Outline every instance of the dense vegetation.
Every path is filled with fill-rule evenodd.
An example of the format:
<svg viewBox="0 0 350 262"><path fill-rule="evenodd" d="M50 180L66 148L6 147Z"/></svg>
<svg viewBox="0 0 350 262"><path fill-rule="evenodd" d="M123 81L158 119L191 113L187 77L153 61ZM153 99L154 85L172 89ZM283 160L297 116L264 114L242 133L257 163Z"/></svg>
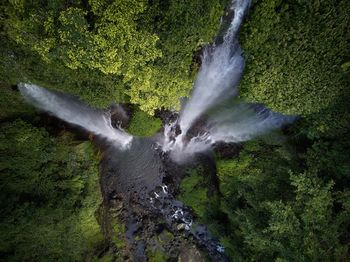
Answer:
<svg viewBox="0 0 350 262"><path fill-rule="evenodd" d="M243 27L242 38L243 46L247 59L247 68L241 85L243 96L263 103L273 110L285 113L301 115L308 121L307 131L302 129L311 138L322 136L332 137L341 135L347 132L349 117L349 111L347 102L349 97L349 29L348 25L350 21L348 1L291 1L274 1L258 1L250 16L248 21Z"/></svg>
<svg viewBox="0 0 350 262"><path fill-rule="evenodd" d="M1 38L3 59L1 63L3 75L2 80L11 83L28 80L50 87L71 92L78 95L91 105L104 106L112 102L127 101L140 105L141 109L151 114L158 108L178 108L179 104L178 98L187 95L191 87L194 74L193 53L205 43L210 42L218 29L220 16L222 15L226 1L222 0L213 2L208 0L186 1L136 1L132 0L114 1L70 1L57 0L48 2L12 1L0 5L2 15L0 23L2 30Z"/></svg>
<svg viewBox="0 0 350 262"><path fill-rule="evenodd" d="M180 97L188 95L198 66L195 56L206 43L210 42L217 31L227 0L194 0L108 1L86 0L22 1L10 0L0 2L0 180L1 184L0 257L9 261L60 261L95 260L103 238L98 222L101 199L98 181L97 157L89 142L82 142L68 132L53 132L30 107L24 103L13 85L20 81L30 81L50 88L69 92L78 96L91 105L100 107L119 102L133 103L143 111L135 110L129 131L136 135L150 135L160 127L160 121L147 115L161 108L178 109ZM263 103L276 111L301 115L300 119L289 130L285 130L283 142L256 141L245 143L237 158L227 158L217 155L218 191L213 193L203 167L192 170L182 183L180 199L192 206L200 222L208 224L213 233L219 237L233 261L247 260L260 261L346 261L349 256L350 230L350 138L349 121L350 19L350 2L345 0L334 1L330 0L311 1L303 0L256 0L241 33L241 40L247 62L246 70L241 83L241 97L246 100ZM123 230L123 225L115 224L113 229L118 237ZM120 250L124 245L117 237L113 240ZM162 255L151 254L152 259Z"/></svg>
<svg viewBox="0 0 350 262"><path fill-rule="evenodd" d="M194 210L204 222L212 222L211 226L226 248L233 261L249 260L260 261L345 261L349 258L350 202L349 184L350 180L349 91L349 17L350 5L348 1L289 1L270 0L266 1L255 1L253 8L241 32L241 40L247 61L247 66L241 85L241 98L251 101L263 103L274 110L285 113L300 115L301 119L289 130L285 132L285 141L264 142L258 141L245 143L237 159L222 159L218 154L217 165L217 172L219 176L221 197L219 203L214 199L215 208L199 209L208 206L202 196L205 189L197 190L203 186L193 172L188 179L188 185L183 186L183 197L184 201L195 206ZM215 216L211 215L211 220L206 218L212 210L216 210ZM226 222L226 227L222 228L223 223L218 218ZM193 189L187 190L189 184Z"/></svg>
<svg viewBox="0 0 350 262"><path fill-rule="evenodd" d="M247 59L247 69L241 85L243 98L265 103L268 107L281 112L301 115L302 118L292 130L286 146L272 146L261 144L253 148L246 147L238 158L229 163L219 163L219 174L235 173L237 182L231 185L227 204L231 205L228 214L237 214L232 224L238 226L245 248L256 260L269 260L273 258L302 261L317 260L346 260L349 255L350 202L349 179L350 172L349 147L349 71L349 39L350 5L348 1L258 1L242 31L242 40ZM244 207L238 205L232 206L232 197L244 202ZM253 192L243 188L251 188Z"/></svg>
<svg viewBox="0 0 350 262"><path fill-rule="evenodd" d="M101 198L97 173L97 161L90 143L73 144L72 138L67 135L57 138L53 138L42 128L38 128L25 121L19 119L9 123L2 124L0 128L0 151L1 217L0 251L2 259L21 261L36 261L40 260L53 261L64 258L71 261L78 260L84 256L93 256L95 249L103 240L99 225L96 220L97 210L101 202Z"/></svg>
<svg viewBox="0 0 350 262"><path fill-rule="evenodd" d="M152 117L143 111L137 110L132 114L132 118L127 131L131 134L135 136L151 136L161 129L161 124L162 124L160 119L158 118Z"/></svg>
<svg viewBox="0 0 350 262"><path fill-rule="evenodd" d="M67 1L63 0L45 1L9 1L0 2L0 86L1 90L0 103L0 139L1 207L2 213L1 220L0 257L12 261L65 261L94 260L104 247L97 209L101 202L98 179L97 159L89 143L83 143L67 132L58 132L45 124L41 116L36 116L34 108L24 103L14 84L23 81L29 81L46 87L71 93L93 106L103 107L120 102L134 103L143 110L135 109L128 131L135 135L144 136L151 135L160 128L160 120L152 118L144 112L152 114L156 108L179 108L179 97L187 95L191 87L196 67L192 56L203 44L211 41L219 26L219 21L227 1L198 0L194 1L136 1L132 0L114 1ZM123 225L114 222L111 230L114 235L111 240L118 251L123 248ZM119 254L106 255L102 259L108 260ZM160 254L149 254L156 259Z"/></svg>

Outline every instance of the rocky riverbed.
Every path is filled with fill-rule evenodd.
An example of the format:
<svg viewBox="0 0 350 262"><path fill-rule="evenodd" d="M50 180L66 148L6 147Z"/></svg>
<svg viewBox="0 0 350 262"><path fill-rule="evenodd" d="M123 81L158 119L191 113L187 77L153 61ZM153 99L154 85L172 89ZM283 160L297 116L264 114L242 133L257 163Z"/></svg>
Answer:
<svg viewBox="0 0 350 262"><path fill-rule="evenodd" d="M103 153L100 169L101 189L104 197L102 223L105 229L105 234L116 254L124 260L137 261L146 261L151 256L163 256L168 258L172 261L190 261L190 257L196 261L204 261L205 256L214 261L227 261L224 249L210 233L205 225L198 224L191 208L176 199L180 192L180 182L186 175L186 170L197 165L205 166L205 173L212 181L209 192L217 190L217 182L215 162L210 153L196 156L190 163L180 165L172 161L168 154L161 151L157 144L160 134L155 136L148 138L134 138L133 142L128 150L122 150L111 145L100 143ZM119 225L118 232L114 229L114 225ZM172 114L162 114L172 118ZM124 114L114 113L115 117ZM118 242L117 247L113 243ZM121 122L126 121L114 119Z"/></svg>

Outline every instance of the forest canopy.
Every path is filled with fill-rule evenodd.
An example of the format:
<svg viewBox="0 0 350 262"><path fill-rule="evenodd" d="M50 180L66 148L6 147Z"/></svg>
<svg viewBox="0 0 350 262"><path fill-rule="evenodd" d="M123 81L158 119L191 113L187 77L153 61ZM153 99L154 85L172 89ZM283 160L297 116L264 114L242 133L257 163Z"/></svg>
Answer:
<svg viewBox="0 0 350 262"><path fill-rule="evenodd" d="M2 66L6 72L14 70L13 65L22 69L20 77L14 72L5 75L11 82L27 80L42 83L53 88L72 92L93 105L104 106L111 102L128 101L139 105L141 109L152 115L157 108L179 109L179 98L187 96L191 88L195 64L193 60L194 52L212 40L219 26L219 22L227 1L136 1L132 0L114 1L50 1L46 2L26 1L11 1L0 6L4 14L1 18L2 38L8 49L3 49L5 56ZM22 61L24 54L30 57Z"/></svg>
<svg viewBox="0 0 350 262"><path fill-rule="evenodd" d="M42 114L38 113L21 98L16 86L18 82L30 82L78 96L91 106L105 108L114 103L128 103L135 109L128 129L133 135L150 136L160 128L161 121L153 116L159 109L179 110L181 98L188 96L200 64L200 56L203 49L212 42L220 27L220 17L227 12L228 0L100 0L63 0L41 1L9 0L0 2L0 183L1 187L0 256L6 261L112 261L120 255L123 243L118 237L106 240L101 222L102 212L98 165L100 156L89 141L84 141ZM273 139L264 138L241 144L239 153L232 157L216 152L218 183L217 194L209 195L210 184L202 167L190 169L181 184L180 200L192 207L197 219L206 224L223 245L231 261L346 261L350 255L350 129L349 95L350 49L350 1L346 0L255 0L239 34L246 66L240 86L240 99L262 104L278 112L297 115L299 119L290 127L277 133ZM123 225L116 224L112 227L117 237L123 232ZM112 251L104 252L107 245Z"/></svg>

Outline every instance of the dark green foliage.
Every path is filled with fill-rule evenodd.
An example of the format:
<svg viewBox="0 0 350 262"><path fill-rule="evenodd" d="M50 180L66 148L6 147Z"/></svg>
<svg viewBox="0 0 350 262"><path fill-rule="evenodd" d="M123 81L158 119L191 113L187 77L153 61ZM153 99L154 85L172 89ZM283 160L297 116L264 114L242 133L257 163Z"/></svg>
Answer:
<svg viewBox="0 0 350 262"><path fill-rule="evenodd" d="M141 109L152 115L156 109L163 107L170 109L179 108L179 98L188 95L196 68L193 62L193 52L212 40L219 25L219 19L227 1L216 1L201 0L180 2L171 0L167 1L97 1L93 0L80 2L59 0L48 3L41 2L15 1L5 2L0 5L4 15L0 17L1 41L3 45L0 49L4 59L1 64L5 78L11 84L21 81L31 81L48 87L70 92L79 96L85 101L93 105L105 106L112 102L120 102L130 99L131 103L139 104Z"/></svg>
<svg viewBox="0 0 350 262"><path fill-rule="evenodd" d="M96 247L103 239L96 218L96 212L101 200L98 182L97 160L89 143L76 144L68 134L54 138L43 130L15 117L32 115L34 110L23 102L13 85L20 81L29 81L51 88L75 94L91 105L105 107L114 102L132 102L149 114L160 108L177 109L179 98L188 95L197 67L198 53L216 34L227 0L218 0L86 1L3 1L0 5L0 110L0 201L2 215L0 219L0 255L2 259L12 261L75 261L97 259ZM206 224L224 245L232 261L346 261L349 256L350 207L349 114L349 47L350 1L256 0L240 34L247 65L241 85L241 97L247 100L264 103L272 109L284 113L299 114L302 118L288 132L288 144L271 145L257 141L245 143L243 150L236 159L217 159L218 189L202 167L191 171L182 181L180 199L186 204L192 206L198 221ZM134 114L128 131L134 135L150 136L159 130L162 122L137 109ZM123 254L125 226L113 223L111 227L111 245L118 249L117 254ZM150 260L165 260L165 254L154 250L147 250ZM112 261L116 256L111 249L103 259Z"/></svg>
<svg viewBox="0 0 350 262"><path fill-rule="evenodd" d="M131 121L128 128L128 132L133 135L138 136L151 136L155 134L156 132L160 130L162 123L160 119L155 117L150 116L144 112L136 109L132 116Z"/></svg>
<svg viewBox="0 0 350 262"><path fill-rule="evenodd" d="M339 1L324 0L320 1L295 0L291 1L273 0L257 1L242 30L241 38L247 61L247 67L241 84L242 96L254 101L262 102L272 109L283 113L303 115L308 120L307 133L311 136L324 135L331 136L334 132L342 134L346 132L350 114L348 110L349 90L349 69L348 65L350 45L349 44L350 2L345 0Z"/></svg>
<svg viewBox="0 0 350 262"><path fill-rule="evenodd" d="M164 252L158 251L154 251L156 252L149 252L148 259L149 262L160 262L167 261L167 256Z"/></svg>
<svg viewBox="0 0 350 262"><path fill-rule="evenodd" d="M298 114L302 117L289 132L290 137L289 146L273 146L256 143L247 143L237 160L218 160L218 172L220 179L220 189L223 196L221 200L221 210L227 214L230 222L229 229L221 239L233 261L248 258L255 261L345 261L349 255L349 246L350 240L347 233L349 229L349 136L349 66L349 33L348 29L350 5L348 1L293 1L268 0L256 2L240 35L247 60L247 68L241 84L241 96L249 100L265 103L269 107L280 112Z"/></svg>
<svg viewBox="0 0 350 262"><path fill-rule="evenodd" d="M201 166L188 170L187 175L182 181L180 186L180 190L179 199L181 201L186 205L192 208L194 212L196 218L195 223L201 223L205 224L214 235L219 238L222 233L224 229L225 225L222 224L225 218L225 214L220 211L220 201L219 194L218 190L214 186L215 183L214 178L208 171L205 167L200 165Z"/></svg>
<svg viewBox="0 0 350 262"><path fill-rule="evenodd" d="M0 88L1 92L0 101L0 109L1 107L0 114L0 120L17 116L21 114L23 115L25 114L32 113L34 112L34 108L33 108L26 103L24 101L18 94L19 93L15 90L8 84L0 81Z"/></svg>
<svg viewBox="0 0 350 262"><path fill-rule="evenodd" d="M70 145L71 139L67 136L57 139L51 138L44 129L37 128L21 120L17 120L11 123L3 124L0 128L0 182L1 186L0 199L2 214L0 221L1 226L0 249L1 257L13 261L76 261L93 252L96 244L103 240L96 218L96 211L101 202L101 197L99 189L97 163L93 156L92 146L87 142L77 145Z"/></svg>
<svg viewBox="0 0 350 262"><path fill-rule="evenodd" d="M192 86L193 79L197 69L197 65L194 60L199 59L194 57L196 51L200 50L205 45L212 41L220 25L220 18L226 5L230 1L224 0L215 1L207 0L187 0L183 1L171 0L157 0L149 2L151 3L148 9L142 17L142 27L146 30L151 30L159 36L158 47L162 53L162 57L156 59L146 72L148 81L140 84L131 88L131 102L140 104L140 108L145 111L151 112L157 108L164 107L168 109L179 109L179 98L187 96Z"/></svg>
<svg viewBox="0 0 350 262"><path fill-rule="evenodd" d="M322 261L344 260L348 255L348 242L346 230L349 226L348 218L350 214L348 192L334 192L334 182L324 182L308 172L296 174L292 173L292 169L298 173L296 163L285 154L283 148L261 144L252 148L249 143L237 159L218 161L218 172L220 179L220 190L223 196L221 200L221 209L228 217L230 222L228 234L222 236L221 240L233 261L249 257L255 261L270 261L274 260L293 261ZM338 205L338 210L333 209Z"/></svg>
<svg viewBox="0 0 350 262"><path fill-rule="evenodd" d="M199 168L198 169L194 169L190 171L189 175L182 180L181 187L181 191L180 200L186 204L186 205L191 206L194 210L195 214L201 218L204 218L206 214L209 201L208 194L203 175L203 171Z"/></svg>

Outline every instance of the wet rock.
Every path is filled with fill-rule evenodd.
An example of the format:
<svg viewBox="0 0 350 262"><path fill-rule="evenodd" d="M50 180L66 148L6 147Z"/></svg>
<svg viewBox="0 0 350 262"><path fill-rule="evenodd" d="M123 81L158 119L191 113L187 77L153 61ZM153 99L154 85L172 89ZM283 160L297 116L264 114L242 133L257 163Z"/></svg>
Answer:
<svg viewBox="0 0 350 262"><path fill-rule="evenodd" d="M224 40L224 37L225 33L229 27L232 20L233 20L234 16L234 10L228 6L227 6L225 10L225 12L222 18L221 26L217 35L214 40L214 44L217 45L222 44Z"/></svg>
<svg viewBox="0 0 350 262"><path fill-rule="evenodd" d="M166 243L164 244L168 243L174 239L174 238L173 234L169 231L168 230L164 230L163 232L158 235L158 238L161 243Z"/></svg>
<svg viewBox="0 0 350 262"><path fill-rule="evenodd" d="M183 223L177 225L177 229L178 231L182 231L185 230L187 225Z"/></svg>
<svg viewBox="0 0 350 262"><path fill-rule="evenodd" d="M116 211L116 212L120 212L122 210L123 206L123 202L121 201L115 200L117 199L113 199L110 201L111 209L112 209Z"/></svg>
<svg viewBox="0 0 350 262"><path fill-rule="evenodd" d="M144 261L146 255L153 250L160 250L166 254L169 259L176 261L182 251L187 247L195 245L199 247L215 261L226 261L224 256L215 249L219 242L212 237L207 229L197 230L192 228L193 215L191 209L185 206L175 198L179 191L181 180L185 176L189 166L185 165L180 165L172 161L166 153L160 152L154 146L154 138L140 138L134 140L128 151L122 151L111 146L104 150L101 162L101 187L105 204L108 208L110 222L117 221L117 226L108 225L109 221L104 221L107 238L112 240L112 246L116 245L120 254L136 261ZM215 165L211 166L212 159L208 156L203 155L190 164L205 162L208 166L202 163L205 167L206 175L216 174ZM119 241L121 237L126 238L121 249ZM209 184L216 188L216 184L211 179ZM116 236L116 230L124 236Z"/></svg>
<svg viewBox="0 0 350 262"><path fill-rule="evenodd" d="M229 143L219 142L214 145L214 151L218 154L219 154L221 159L230 159L238 156L243 147L242 144L238 143Z"/></svg>
<svg viewBox="0 0 350 262"><path fill-rule="evenodd" d="M131 117L132 111L130 107L130 106L123 104L112 104L108 109L109 114L110 112L111 118L111 122L113 127L120 127L124 129L128 127Z"/></svg>
<svg viewBox="0 0 350 262"><path fill-rule="evenodd" d="M201 46L195 51L194 52L192 58L191 70L196 70L201 67L202 61L202 57L204 53L205 47L207 46L203 45L205 46Z"/></svg>
<svg viewBox="0 0 350 262"><path fill-rule="evenodd" d="M155 117L160 118L163 124L163 125L169 123L176 121L178 118L178 114L179 113L168 110L163 109L159 110L156 110L155 113Z"/></svg>
<svg viewBox="0 0 350 262"><path fill-rule="evenodd" d="M186 138L188 141L192 139L194 137L200 136L206 133L207 133L207 120L205 116L202 116L196 120L192 125L188 131L187 130Z"/></svg>

